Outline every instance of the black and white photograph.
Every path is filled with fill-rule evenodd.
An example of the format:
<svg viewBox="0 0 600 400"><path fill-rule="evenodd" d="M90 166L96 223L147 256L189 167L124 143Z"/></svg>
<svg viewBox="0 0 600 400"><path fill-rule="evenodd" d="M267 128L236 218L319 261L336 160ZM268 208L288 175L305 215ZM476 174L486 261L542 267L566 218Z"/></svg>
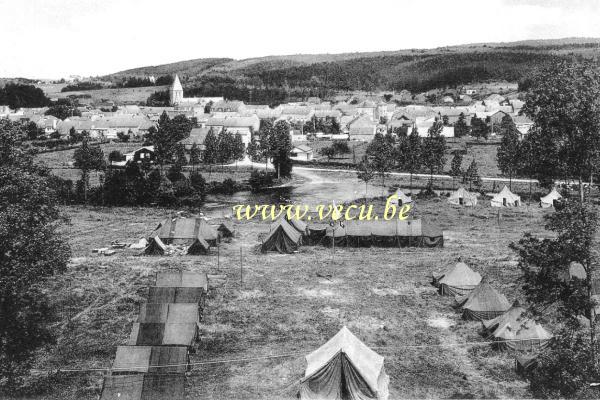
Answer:
<svg viewBox="0 0 600 400"><path fill-rule="evenodd" d="M596 310L600 311L600 0L320 0L289 1L99 0L0 0L0 321L0 400L379 400L414 399L600 399L600 340Z"/></svg>

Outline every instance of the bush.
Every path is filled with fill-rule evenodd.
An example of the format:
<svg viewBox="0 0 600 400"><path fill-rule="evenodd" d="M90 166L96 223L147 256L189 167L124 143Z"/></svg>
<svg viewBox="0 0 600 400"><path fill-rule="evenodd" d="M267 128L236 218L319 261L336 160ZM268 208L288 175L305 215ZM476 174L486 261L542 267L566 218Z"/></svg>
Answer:
<svg viewBox="0 0 600 400"><path fill-rule="evenodd" d="M251 174L249 181L250 186L252 191L255 192L262 190L267 187L272 186L274 181L275 175L272 173L263 171L259 171L255 170Z"/></svg>

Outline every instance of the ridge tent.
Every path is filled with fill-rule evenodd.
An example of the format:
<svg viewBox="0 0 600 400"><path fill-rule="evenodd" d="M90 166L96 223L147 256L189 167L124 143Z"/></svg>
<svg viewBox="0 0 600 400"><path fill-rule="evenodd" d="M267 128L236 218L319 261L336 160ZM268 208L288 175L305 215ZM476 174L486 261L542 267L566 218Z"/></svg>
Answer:
<svg viewBox="0 0 600 400"><path fill-rule="evenodd" d="M487 277L483 277L479 285L467 295L457 297L458 306L463 310L463 319L484 320L492 319L504 313L511 307L505 296L494 289L489 283Z"/></svg>
<svg viewBox="0 0 600 400"><path fill-rule="evenodd" d="M190 246L187 251L188 256L189 255L205 255L209 253L210 247L209 243L206 241L200 236L198 236Z"/></svg>
<svg viewBox="0 0 600 400"><path fill-rule="evenodd" d="M482 321L484 327L484 331L496 341L496 347L501 350L511 349L514 350L537 350L546 346L553 336L541 326L534 321L524 316L525 309L516 301L508 311L501 315L489 321Z"/></svg>
<svg viewBox="0 0 600 400"><path fill-rule="evenodd" d="M195 323L200 320L199 313L198 304L194 303L141 303L139 309L138 322L143 323Z"/></svg>
<svg viewBox="0 0 600 400"><path fill-rule="evenodd" d="M203 287L163 287L152 286L148 288L147 303L192 303L197 304L200 308L200 313L204 309L206 292Z"/></svg>
<svg viewBox="0 0 600 400"><path fill-rule="evenodd" d="M220 238L229 238L233 237L235 232L234 229L233 224L229 221L224 221L216 228Z"/></svg>
<svg viewBox="0 0 600 400"><path fill-rule="evenodd" d="M469 293L481 282L481 277L479 273L474 271L462 262L458 262L456 265L448 269L443 273L437 276L433 276L433 283L438 289L440 295L451 295L458 296L466 295Z"/></svg>
<svg viewBox="0 0 600 400"><path fill-rule="evenodd" d="M292 253L297 250L302 243L302 235L283 218L281 218L270 225L270 231L268 235L264 240L261 246L261 250L263 253L269 251L277 251L281 253Z"/></svg>
<svg viewBox="0 0 600 400"><path fill-rule="evenodd" d="M105 376L102 387L100 400L162 400L166 399L173 400L184 400L184 394L185 374L143 374L141 375L127 375Z"/></svg>
<svg viewBox="0 0 600 400"><path fill-rule="evenodd" d="M335 246L343 245L358 247L362 246L367 247L372 245L379 246L392 246L405 247L409 246L420 247L443 247L443 233L441 229L432 225L423 222L419 219L402 221L394 219L389 221L381 220L362 221L358 220L345 221L344 226L336 226L335 230L330 227L326 229L324 244L331 245L335 237Z"/></svg>
<svg viewBox="0 0 600 400"><path fill-rule="evenodd" d="M504 186L502 190L492 198L491 203L491 207L521 207L521 197L513 193L509 190L507 186Z"/></svg>
<svg viewBox="0 0 600 400"><path fill-rule="evenodd" d="M303 237L303 238L308 236L308 228L307 223L299 219L295 219L293 218L291 219L286 219L287 222L300 233Z"/></svg>
<svg viewBox="0 0 600 400"><path fill-rule="evenodd" d="M395 202L398 206L401 206L405 204L409 204L412 203L412 199L411 197L406 195L399 189L398 189L395 194L397 195L397 198Z"/></svg>
<svg viewBox="0 0 600 400"><path fill-rule="evenodd" d="M112 368L112 374L132 374L149 373L156 374L185 373L188 368L189 359L187 347L182 346L118 346Z"/></svg>
<svg viewBox="0 0 600 400"><path fill-rule="evenodd" d="M142 345L151 346L164 346L171 345L192 347L197 338L198 328L196 323L177 323L173 324L159 323L134 323L132 329L127 345L136 346Z"/></svg>
<svg viewBox="0 0 600 400"><path fill-rule="evenodd" d="M562 197L554 187L551 192L545 196L541 197L540 200L540 206L543 208L549 208L554 206L554 202L562 198Z"/></svg>
<svg viewBox="0 0 600 400"><path fill-rule="evenodd" d="M449 196L448 201L451 204L470 207L477 205L477 193L472 193L468 191L461 186Z"/></svg>
<svg viewBox="0 0 600 400"><path fill-rule="evenodd" d="M311 223L308 227L308 242L311 244L317 244L322 242L325 237L327 229L330 225L323 223Z"/></svg>
<svg viewBox="0 0 600 400"><path fill-rule="evenodd" d="M154 231L150 236L158 236L165 244L190 245L200 236L212 246L216 246L219 237L218 232L203 219L199 218L167 218L159 223L158 227Z"/></svg>
<svg viewBox="0 0 600 400"><path fill-rule="evenodd" d="M307 365L305 375L301 380L300 393L300 398L304 400L329 399L358 399L362 400L373 399L387 400L389 394L388 390L389 378L385 372L384 363L384 358L365 345L344 326L340 331L321 347L306 356Z"/></svg>
<svg viewBox="0 0 600 400"><path fill-rule="evenodd" d="M158 236L153 236L155 237L151 237L148 241L148 244L144 252L147 255L164 255L167 249L166 246Z"/></svg>
<svg viewBox="0 0 600 400"><path fill-rule="evenodd" d="M158 272L156 275L156 287L180 287L199 288L203 288L205 292L208 292L208 279L207 274L185 271L181 271L177 272Z"/></svg>

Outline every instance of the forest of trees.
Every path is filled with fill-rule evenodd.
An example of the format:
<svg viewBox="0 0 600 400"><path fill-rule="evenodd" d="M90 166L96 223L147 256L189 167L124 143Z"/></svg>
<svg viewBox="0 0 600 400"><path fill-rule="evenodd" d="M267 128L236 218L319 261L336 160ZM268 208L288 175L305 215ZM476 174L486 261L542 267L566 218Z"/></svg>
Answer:
<svg viewBox="0 0 600 400"><path fill-rule="evenodd" d="M46 96L42 90L31 85L7 83L3 88L0 88L0 105L8 105L11 109L44 107L50 104L50 100Z"/></svg>

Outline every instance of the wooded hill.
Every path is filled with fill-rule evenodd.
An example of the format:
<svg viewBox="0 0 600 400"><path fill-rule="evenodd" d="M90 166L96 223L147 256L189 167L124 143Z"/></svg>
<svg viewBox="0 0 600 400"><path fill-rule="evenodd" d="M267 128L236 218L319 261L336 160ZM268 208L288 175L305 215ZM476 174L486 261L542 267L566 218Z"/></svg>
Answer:
<svg viewBox="0 0 600 400"><path fill-rule="evenodd" d="M398 90L407 89L414 92L491 80L522 81L535 69L555 58L596 58L600 53L600 39L572 38L568 39L526 41L507 43L476 44L429 49L413 49L385 52L275 56L239 60L227 59L198 59L157 66L145 67L120 72L105 77L112 80L133 76L161 75L178 73L190 95L214 95L243 90L257 92L248 94L261 97L261 91L310 90L315 95L324 90Z"/></svg>

